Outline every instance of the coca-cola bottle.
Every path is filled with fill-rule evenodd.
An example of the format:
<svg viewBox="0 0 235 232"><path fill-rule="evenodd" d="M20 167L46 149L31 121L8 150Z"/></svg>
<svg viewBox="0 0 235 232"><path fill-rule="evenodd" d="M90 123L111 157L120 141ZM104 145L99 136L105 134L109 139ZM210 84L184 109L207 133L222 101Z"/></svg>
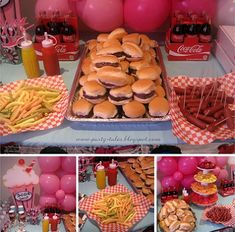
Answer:
<svg viewBox="0 0 235 232"><path fill-rule="evenodd" d="M186 36L190 38L194 38L197 37L198 33L197 32L197 25L193 22L192 24L188 24L187 27L186 32Z"/></svg>
<svg viewBox="0 0 235 232"><path fill-rule="evenodd" d="M171 32L171 42L179 43L183 43L184 41L184 27L182 23L177 23L173 28Z"/></svg>
<svg viewBox="0 0 235 232"><path fill-rule="evenodd" d="M35 31L35 42L40 43L44 40L44 34L46 31L46 27L43 23L43 19L44 20L46 16L46 12L40 12L39 17L39 24L36 26Z"/></svg>
<svg viewBox="0 0 235 232"><path fill-rule="evenodd" d="M206 23L202 25L200 30L199 37L199 41L203 43L207 43L211 42L212 38L211 31L211 27L209 23Z"/></svg>
<svg viewBox="0 0 235 232"><path fill-rule="evenodd" d="M56 13L57 12L53 12L52 18L50 22L47 23L48 29L48 34L53 35L56 39L58 44L61 40L60 27L60 22L59 24L58 19Z"/></svg>

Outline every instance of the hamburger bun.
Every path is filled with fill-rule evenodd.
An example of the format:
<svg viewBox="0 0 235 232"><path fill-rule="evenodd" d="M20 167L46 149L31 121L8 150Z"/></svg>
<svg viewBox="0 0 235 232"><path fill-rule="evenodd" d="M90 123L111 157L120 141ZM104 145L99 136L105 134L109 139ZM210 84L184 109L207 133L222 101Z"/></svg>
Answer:
<svg viewBox="0 0 235 232"><path fill-rule="evenodd" d="M127 86L112 89L110 90L108 98L110 102L116 105L122 105L127 103L131 101L132 99L133 93L130 85L125 85Z"/></svg>
<svg viewBox="0 0 235 232"><path fill-rule="evenodd" d="M158 85L162 85L162 78L159 78L155 80L155 84Z"/></svg>
<svg viewBox="0 0 235 232"><path fill-rule="evenodd" d="M122 71L127 73L129 69L129 62L127 61L120 61L120 64Z"/></svg>
<svg viewBox="0 0 235 232"><path fill-rule="evenodd" d="M137 73L136 72L141 69L145 67L148 67L150 64L144 60L138 60L140 61L136 61L130 62L129 72L132 74L134 74L136 76Z"/></svg>
<svg viewBox="0 0 235 232"><path fill-rule="evenodd" d="M97 41L100 42L104 42L108 39L108 35L110 34L104 33L100 33L97 37Z"/></svg>
<svg viewBox="0 0 235 232"><path fill-rule="evenodd" d="M95 71L92 72L87 75L87 81L94 81L98 82L97 72Z"/></svg>
<svg viewBox="0 0 235 232"><path fill-rule="evenodd" d="M104 48L112 46L121 46L121 44L119 40L115 39L110 39L106 40L103 44L103 48Z"/></svg>
<svg viewBox="0 0 235 232"><path fill-rule="evenodd" d="M108 36L108 39L117 39L121 41L124 36L128 34L127 33L124 28L117 28L111 32Z"/></svg>
<svg viewBox="0 0 235 232"><path fill-rule="evenodd" d="M86 57L83 61L82 64L81 69L84 75L86 75L93 71L93 67L92 64L91 59L90 57Z"/></svg>
<svg viewBox="0 0 235 232"><path fill-rule="evenodd" d="M83 87L82 90L81 97L86 99L88 101L94 104L96 104L102 102L106 99L106 89L101 85L97 82L95 81L88 81L86 82L85 82Z"/></svg>
<svg viewBox="0 0 235 232"><path fill-rule="evenodd" d="M160 85L156 85L155 89L157 97L165 97L166 94L164 88Z"/></svg>
<svg viewBox="0 0 235 232"><path fill-rule="evenodd" d="M126 59L130 61L137 61L143 58L143 52L141 48L139 46L134 43L130 42L126 42L122 44L122 47L124 52L126 56Z"/></svg>
<svg viewBox="0 0 235 232"><path fill-rule="evenodd" d="M146 66L141 68L141 69L138 70L136 74L138 79L142 80L144 79L155 80L159 78L160 78L161 70L159 66L152 66L154 65L150 66L146 67Z"/></svg>
<svg viewBox="0 0 235 232"><path fill-rule="evenodd" d="M166 115L169 111L169 104L167 100L168 99L166 99L162 97L155 97L149 104L149 115L152 117L162 117Z"/></svg>
<svg viewBox="0 0 235 232"><path fill-rule="evenodd" d="M116 106L108 101L105 101L101 103L94 106L93 112L95 117L100 118L106 119L113 118L117 115L117 110Z"/></svg>
<svg viewBox="0 0 235 232"><path fill-rule="evenodd" d="M80 77L79 79L79 83L82 87L84 84L84 83L88 81L88 75L84 75Z"/></svg>
<svg viewBox="0 0 235 232"><path fill-rule="evenodd" d="M146 110L143 104L139 102L134 100L135 101L132 101L124 105L123 106L123 111L126 117L131 118L139 118L143 117L146 111Z"/></svg>
<svg viewBox="0 0 235 232"><path fill-rule="evenodd" d="M94 49L96 49L97 44L97 40L93 39L91 41L90 39L87 43L88 45L87 46L89 50L90 51Z"/></svg>
<svg viewBox="0 0 235 232"><path fill-rule="evenodd" d="M120 67L119 61L117 57L112 55L97 55L93 60L92 58L92 63L94 67L95 70L98 70L103 67L107 66L116 67L116 68Z"/></svg>
<svg viewBox="0 0 235 232"><path fill-rule="evenodd" d="M155 85L153 81L151 80L138 80L132 85L132 89L134 93L134 99L142 103L148 103L156 96L155 89Z"/></svg>
<svg viewBox="0 0 235 232"><path fill-rule="evenodd" d="M73 114L80 117L87 117L92 116L90 115L93 107L93 104L92 104L86 100L84 99L80 99L73 102L72 109Z"/></svg>
<svg viewBox="0 0 235 232"><path fill-rule="evenodd" d="M128 84L131 85L136 81L135 77L132 75L127 75Z"/></svg>
<svg viewBox="0 0 235 232"><path fill-rule="evenodd" d="M98 52L97 50L97 55L112 55L116 56L119 60L124 60L125 58L123 51L123 50L122 46L115 44L113 44L109 46L101 49Z"/></svg>
<svg viewBox="0 0 235 232"><path fill-rule="evenodd" d="M123 86L127 85L128 81L126 74L122 71L118 69L113 67L107 67L109 66L105 67L104 67L98 70L97 74L99 83L103 85L104 86L109 89Z"/></svg>
<svg viewBox="0 0 235 232"><path fill-rule="evenodd" d="M131 42L136 44L139 45L140 45L140 34L138 33L130 33L132 34L128 34L123 37L122 40L123 43L127 42Z"/></svg>

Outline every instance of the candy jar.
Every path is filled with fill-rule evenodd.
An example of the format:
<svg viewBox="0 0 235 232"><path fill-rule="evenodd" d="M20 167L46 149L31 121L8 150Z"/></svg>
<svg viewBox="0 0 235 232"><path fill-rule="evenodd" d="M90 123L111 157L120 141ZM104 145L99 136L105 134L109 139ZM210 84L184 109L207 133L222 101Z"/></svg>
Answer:
<svg viewBox="0 0 235 232"><path fill-rule="evenodd" d="M95 168L96 170L96 180L97 188L100 189L104 189L106 186L106 179L105 170L104 165L103 167L101 160L100 163L97 164Z"/></svg>
<svg viewBox="0 0 235 232"><path fill-rule="evenodd" d="M117 176L118 172L117 171L118 163L116 162L112 159L112 163L109 164L108 173L108 182L109 186L112 186L117 184Z"/></svg>

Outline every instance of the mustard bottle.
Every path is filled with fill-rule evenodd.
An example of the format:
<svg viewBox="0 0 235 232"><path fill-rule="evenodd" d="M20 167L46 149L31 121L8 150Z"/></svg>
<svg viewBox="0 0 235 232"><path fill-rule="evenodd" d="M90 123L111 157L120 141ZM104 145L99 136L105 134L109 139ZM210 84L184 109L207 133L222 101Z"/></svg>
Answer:
<svg viewBox="0 0 235 232"><path fill-rule="evenodd" d="M23 64L26 74L28 78L35 78L40 76L39 62L38 61L36 53L34 49L32 41L27 39L26 37L26 33L24 32L23 33L23 37L24 39L21 43L21 52Z"/></svg>
<svg viewBox="0 0 235 232"><path fill-rule="evenodd" d="M97 164L95 168L96 170L96 184L98 189L104 189L106 186L106 177L105 170L104 165L103 167L101 160L100 163Z"/></svg>
<svg viewBox="0 0 235 232"><path fill-rule="evenodd" d="M42 232L49 232L49 218L47 214L43 217L42 224Z"/></svg>

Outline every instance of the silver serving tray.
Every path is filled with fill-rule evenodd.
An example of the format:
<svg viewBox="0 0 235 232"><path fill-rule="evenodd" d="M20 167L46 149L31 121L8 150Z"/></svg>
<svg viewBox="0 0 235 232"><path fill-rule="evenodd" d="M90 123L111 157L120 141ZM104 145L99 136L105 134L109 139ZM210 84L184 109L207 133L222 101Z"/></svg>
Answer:
<svg viewBox="0 0 235 232"><path fill-rule="evenodd" d="M87 54L88 50L86 44L81 55L80 61L77 68L72 86L69 97L69 99L67 111L65 115L66 119L70 121L87 122L150 122L165 121L169 121L170 119L170 110L167 115L163 117L158 117L156 118L150 117L147 113L145 117L141 118L129 118L121 117L109 119L104 119L92 117L88 118L84 118L73 115L72 110L72 105L74 101L77 98L79 89L80 89L79 81L82 71L81 69L82 63ZM167 75L165 67L163 60L161 51L159 47L155 48L160 67L162 71L161 75L162 81L162 85L165 90L168 101L170 100L170 90L169 85L167 79Z"/></svg>

